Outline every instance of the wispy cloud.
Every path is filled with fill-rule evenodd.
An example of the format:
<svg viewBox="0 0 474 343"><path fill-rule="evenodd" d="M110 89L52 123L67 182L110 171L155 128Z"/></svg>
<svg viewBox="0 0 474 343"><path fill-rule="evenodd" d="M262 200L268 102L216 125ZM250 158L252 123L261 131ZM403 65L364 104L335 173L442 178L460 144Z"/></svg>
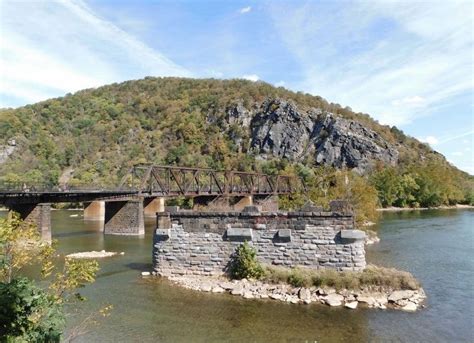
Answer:
<svg viewBox="0 0 474 343"><path fill-rule="evenodd" d="M2 13L0 43L0 93L3 98L14 99L0 106L14 106L18 103L33 102L85 88L98 86L103 84L151 75L160 76L191 76L189 71L171 61L162 54L152 49L137 39L96 14L84 3L80 1L59 0L48 2L2 2Z"/></svg>
<svg viewBox="0 0 474 343"><path fill-rule="evenodd" d="M239 10L239 13L243 14L248 13L252 10L252 7L250 6L246 6L248 7L244 7Z"/></svg>
<svg viewBox="0 0 474 343"><path fill-rule="evenodd" d="M474 130L471 130L457 134L441 138L440 139L432 135L424 137L418 137L417 139L421 141L422 142L427 143L431 145L439 145L453 141L458 140L458 139L470 136L473 137L474 133ZM470 142L467 140L463 140L464 145ZM453 153L453 155L461 156L460 155L460 153Z"/></svg>
<svg viewBox="0 0 474 343"><path fill-rule="evenodd" d="M304 79L292 86L317 94L344 105L349 105L355 110L369 113L384 123L398 125L405 124L416 118L431 113L430 109L458 95L472 92L474 87L472 76L473 68L472 53L473 49L472 2L466 1L421 2L373 1L363 0L341 5L336 2L308 3L300 7L278 3L272 4L271 9L275 27L286 44L288 50L299 61Z"/></svg>
<svg viewBox="0 0 474 343"><path fill-rule="evenodd" d="M456 140L461 138L471 136L471 139L474 135L474 130L471 130L458 134L443 138L437 143L441 144Z"/></svg>
<svg viewBox="0 0 474 343"><path fill-rule="evenodd" d="M393 100L391 103L393 106L397 106L397 107L401 106L416 107L423 106L425 102L425 98L418 96L410 96L412 97L407 97L400 99Z"/></svg>

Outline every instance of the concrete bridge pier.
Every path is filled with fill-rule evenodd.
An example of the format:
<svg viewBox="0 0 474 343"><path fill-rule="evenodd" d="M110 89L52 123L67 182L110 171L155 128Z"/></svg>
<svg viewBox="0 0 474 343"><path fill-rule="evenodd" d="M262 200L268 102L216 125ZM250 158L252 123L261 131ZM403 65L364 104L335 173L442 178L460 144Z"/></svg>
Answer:
<svg viewBox="0 0 474 343"><path fill-rule="evenodd" d="M40 203L36 204L18 204L9 206L10 211L13 211L19 213L20 217L25 223L29 224L33 224L37 226L38 230L41 235L42 240L47 242L51 242L52 238L51 229L51 205L48 203Z"/></svg>
<svg viewBox="0 0 474 343"><path fill-rule="evenodd" d="M254 205L255 205L261 208L261 211L266 212L275 212L279 210L278 199L278 195L274 195L260 196L255 195L253 199Z"/></svg>
<svg viewBox="0 0 474 343"><path fill-rule="evenodd" d="M84 220L99 220L103 221L105 218L105 201L93 201L91 202L84 202Z"/></svg>
<svg viewBox="0 0 474 343"><path fill-rule="evenodd" d="M228 211L230 208L229 197L225 196L211 196L207 195L205 196L198 196L193 198L193 211Z"/></svg>
<svg viewBox="0 0 474 343"><path fill-rule="evenodd" d="M232 209L239 212L243 210L246 206L250 206L254 204L254 199L252 195L247 195L249 196L236 197L235 196L234 201L237 201L232 205Z"/></svg>
<svg viewBox="0 0 474 343"><path fill-rule="evenodd" d="M149 217L156 217L156 213L159 212L164 212L165 210L165 198L161 197L156 197L158 198L145 198L144 201L144 216Z"/></svg>
<svg viewBox="0 0 474 343"><path fill-rule="evenodd" d="M104 234L123 235L145 235L144 214L144 203L143 199L132 199L134 200L116 201L109 201L105 203Z"/></svg>

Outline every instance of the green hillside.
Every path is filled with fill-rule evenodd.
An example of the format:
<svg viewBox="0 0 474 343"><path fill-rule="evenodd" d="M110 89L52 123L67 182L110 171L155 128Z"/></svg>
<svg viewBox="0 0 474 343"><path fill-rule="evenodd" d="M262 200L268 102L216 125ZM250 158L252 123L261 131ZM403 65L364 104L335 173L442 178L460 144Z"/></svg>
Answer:
<svg viewBox="0 0 474 343"><path fill-rule="evenodd" d="M361 176L350 174L350 178L359 178L369 187L375 187L381 204L385 206L431 206L472 201L472 177L448 164L442 156L415 139L407 136L397 128L380 125L366 114L356 113L349 108L328 102L320 97L275 87L266 83L241 80L230 80L167 78L150 78L85 90L20 108L0 110L0 147L15 146L0 165L0 181L32 183L43 182L58 184L61 177L72 184L116 184L125 170L136 163L151 163L271 172L299 173L318 189L323 178L330 189L336 189L338 173L330 166L321 166L309 155L296 161L278 157L261 159L258 150L251 146L252 130L229 120L229 109L239 104L253 113L268 99L283 99L295 104L302 113L316 109L321 113L333 112L334 116L356 121L376 133L399 153L397 165L387 166L380 162L369 172Z"/></svg>

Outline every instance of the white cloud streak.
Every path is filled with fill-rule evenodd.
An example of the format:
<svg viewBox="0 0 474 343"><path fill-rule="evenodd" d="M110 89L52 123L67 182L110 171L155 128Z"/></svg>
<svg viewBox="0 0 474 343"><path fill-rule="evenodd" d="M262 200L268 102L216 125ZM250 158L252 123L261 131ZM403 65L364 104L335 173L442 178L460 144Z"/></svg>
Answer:
<svg viewBox="0 0 474 343"><path fill-rule="evenodd" d="M274 24L288 49L300 63L305 80L296 84L294 88L302 89L325 97L344 106L349 105L355 110L369 113L384 124L402 125L429 113L432 108L458 95L472 92L474 88L472 76L473 68L473 3L468 1L397 2L393 1L359 1L340 5L327 2L319 3L309 3L301 7L287 6L277 3L270 6Z"/></svg>
<svg viewBox="0 0 474 343"><path fill-rule="evenodd" d="M80 1L59 0L48 2L1 2L0 45L0 93L3 98L14 99L0 106L15 106L19 104L30 103L86 88L99 86L103 84L148 76L191 76L190 72L178 65L113 24L99 17L84 3Z"/></svg>
<svg viewBox="0 0 474 343"><path fill-rule="evenodd" d="M471 138L474 134L474 130L469 130L471 131L464 132L456 135L450 136L442 139L437 143L441 144L456 140L461 138L471 136Z"/></svg>
<svg viewBox="0 0 474 343"><path fill-rule="evenodd" d="M239 13L244 14L249 13L252 9L252 7L250 6L246 6L248 7L241 8L239 11Z"/></svg>

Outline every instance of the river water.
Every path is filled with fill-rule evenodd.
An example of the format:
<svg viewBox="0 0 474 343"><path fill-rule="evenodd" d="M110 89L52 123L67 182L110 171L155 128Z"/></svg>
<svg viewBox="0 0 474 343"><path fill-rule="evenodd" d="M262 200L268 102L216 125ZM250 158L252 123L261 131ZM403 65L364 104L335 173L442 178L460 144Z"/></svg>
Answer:
<svg viewBox="0 0 474 343"><path fill-rule="evenodd" d="M99 222L83 222L82 211L56 211L52 212L53 238L59 241L58 250L62 253L96 250L123 251L126 255L100 260L101 269L95 282L81 291L89 300L81 305L80 310L69 318L69 328L74 327L89 313L109 304L114 306L110 316L83 336L77 337L77 342L313 342L386 342L474 342L474 300L473 210L435 210L407 212L384 213L378 229L381 242L368 248L367 255L369 263L409 270L420 280L428 296L427 307L415 313L389 310L330 308L324 305L292 305L269 300L248 300L226 294L213 294L201 293L176 287L164 280L142 279L139 272L151 269L151 253L153 220L147 221L145 238L110 236L103 236Z"/></svg>

